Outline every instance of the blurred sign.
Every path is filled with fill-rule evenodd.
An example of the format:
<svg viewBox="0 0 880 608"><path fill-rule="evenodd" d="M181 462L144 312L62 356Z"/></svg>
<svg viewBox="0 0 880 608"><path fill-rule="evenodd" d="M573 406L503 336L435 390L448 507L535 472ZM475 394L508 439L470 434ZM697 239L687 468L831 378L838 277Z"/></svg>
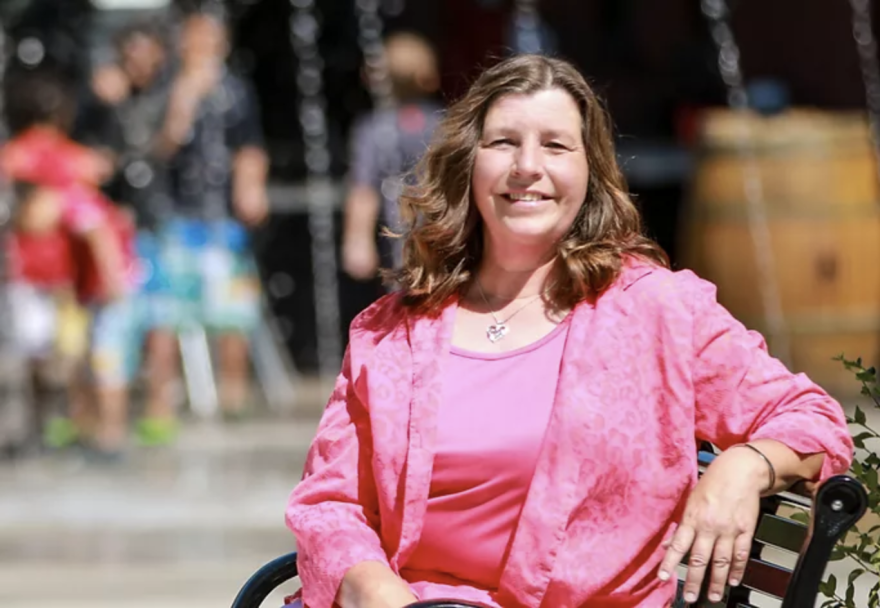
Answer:
<svg viewBox="0 0 880 608"><path fill-rule="evenodd" d="M90 0L94 7L99 10L139 10L165 8L170 4L170 0Z"/></svg>

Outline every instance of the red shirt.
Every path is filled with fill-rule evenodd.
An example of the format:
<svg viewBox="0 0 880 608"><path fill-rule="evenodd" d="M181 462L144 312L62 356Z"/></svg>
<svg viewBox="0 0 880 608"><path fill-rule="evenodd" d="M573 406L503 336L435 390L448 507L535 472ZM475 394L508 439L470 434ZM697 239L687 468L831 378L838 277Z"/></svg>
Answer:
<svg viewBox="0 0 880 608"><path fill-rule="evenodd" d="M100 158L94 151L73 141L60 131L52 127L36 126L18 135L0 149L0 168L9 180L26 181L63 191L60 224L54 232L40 235L15 233L10 240L13 279L30 282L40 286L51 287L75 285L79 299L86 302L102 299L105 294L96 263L85 237L92 230L107 226L120 245L129 283L133 285L135 264L134 227L125 214L102 196L95 186L101 163Z"/></svg>
<svg viewBox="0 0 880 608"><path fill-rule="evenodd" d="M16 282L25 282L46 289L71 287L74 281L73 262L70 238L59 229L51 233L41 234L32 234L21 232L11 232L6 243L9 279Z"/></svg>
<svg viewBox="0 0 880 608"><path fill-rule="evenodd" d="M116 207L98 192L87 187L71 186L65 193L61 229L71 236L71 247L76 290L78 298L84 302L94 302L106 297L106 287L102 282L98 266L90 246L85 237L92 230L108 228L111 237L115 239L122 255L122 263L125 273L126 286L133 287L136 277L135 229L133 224L126 214Z"/></svg>
<svg viewBox="0 0 880 608"><path fill-rule="evenodd" d="M75 287L78 299L83 302L93 302L103 299L106 294L94 256L86 237L93 230L107 228L120 247L128 286L133 286L136 279L135 231L132 223L125 214L96 191L84 186L72 185L63 190L61 219L56 230L50 233L38 234L15 232L10 236L9 245L10 273L13 280L28 282L44 288Z"/></svg>
<svg viewBox="0 0 880 608"><path fill-rule="evenodd" d="M101 161L100 156L91 149L73 141L62 132L52 127L37 126L26 130L9 141L0 150L0 168L7 177L14 180L21 180L48 185L62 186L74 183L98 184Z"/></svg>
<svg viewBox="0 0 880 608"><path fill-rule="evenodd" d="M6 178L13 181L18 180L55 187L85 182L93 182L97 155L89 149L74 142L58 129L46 126L35 126L21 133L6 143L0 150L0 168ZM27 282L45 288L70 287L75 281L72 243L69 235L60 226L54 232L38 234L15 232L10 235L7 245L10 263L9 270L11 280Z"/></svg>

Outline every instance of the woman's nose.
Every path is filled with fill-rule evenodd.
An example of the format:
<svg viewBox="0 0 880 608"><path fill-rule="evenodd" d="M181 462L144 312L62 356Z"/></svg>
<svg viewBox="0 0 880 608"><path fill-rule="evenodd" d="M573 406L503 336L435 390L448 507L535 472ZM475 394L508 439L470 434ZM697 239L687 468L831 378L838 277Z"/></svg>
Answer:
<svg viewBox="0 0 880 608"><path fill-rule="evenodd" d="M528 145L522 145L518 150L513 160L512 173L518 176L529 177L540 175L542 170L541 153L539 147Z"/></svg>

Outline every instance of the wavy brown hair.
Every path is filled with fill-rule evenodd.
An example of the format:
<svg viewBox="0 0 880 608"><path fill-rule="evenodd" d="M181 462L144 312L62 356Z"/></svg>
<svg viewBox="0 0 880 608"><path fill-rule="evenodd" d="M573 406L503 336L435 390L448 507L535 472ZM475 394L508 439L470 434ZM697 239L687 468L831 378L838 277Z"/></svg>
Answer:
<svg viewBox="0 0 880 608"><path fill-rule="evenodd" d="M436 313L450 296L462 292L472 279L483 255L482 219L470 195L474 162L486 114L495 101L508 94L530 94L549 89L562 89L571 95L580 111L589 170L587 198L568 233L560 240L548 298L553 305L567 309L582 301L597 297L617 278L627 258L638 258L668 267L668 257L656 243L643 235L640 214L627 193L624 179L616 161L610 122L602 103L576 68L566 61L538 55L520 55L505 60L484 71L461 99L449 108L430 145L414 172L414 184L406 189L400 199L405 238L403 266L392 275L403 291L403 305L420 313Z"/></svg>

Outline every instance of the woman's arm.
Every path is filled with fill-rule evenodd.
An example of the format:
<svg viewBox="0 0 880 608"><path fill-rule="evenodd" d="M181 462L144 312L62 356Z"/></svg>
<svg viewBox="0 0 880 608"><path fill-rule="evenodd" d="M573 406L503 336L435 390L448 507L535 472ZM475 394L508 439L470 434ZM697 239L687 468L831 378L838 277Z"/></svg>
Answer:
<svg viewBox="0 0 880 608"><path fill-rule="evenodd" d="M336 603L342 608L402 608L418 600L406 583L399 577L384 563L368 561L364 561L352 567L346 572L336 598Z"/></svg>
<svg viewBox="0 0 880 608"><path fill-rule="evenodd" d="M693 373L696 435L724 450L736 444L748 442L763 450L776 470L778 490L801 479L821 480L849 469L853 455L853 444L841 406L824 391L803 374L793 374L780 362L769 355L763 337L756 332L749 331L715 300L715 286L695 278L689 278L693 312Z"/></svg>
<svg viewBox="0 0 880 608"><path fill-rule="evenodd" d="M824 453L802 455L796 452L783 443L773 439L757 439L747 443L763 454L766 460L753 450L740 446L729 448L725 453L728 458L733 458L744 467L747 459L751 460L753 467L758 469L760 478L763 482L761 486L761 495L766 496L778 493L789 488L799 481L817 479L820 475L825 457Z"/></svg>
<svg viewBox="0 0 880 608"><path fill-rule="evenodd" d="M841 406L802 374L793 374L769 355L761 335L748 331L716 302L714 286L684 274L685 293L690 293L693 307L693 360L691 365L694 389L696 435L726 450L708 467L687 499L681 521L666 545L667 550L657 575L664 580L670 578L681 559L690 552L684 595L686 603L695 601L705 578L709 578L708 600L720 601L726 584L737 585L742 581L757 521L760 496L774 493L800 480L820 480L847 470L853 455L853 445Z"/></svg>

